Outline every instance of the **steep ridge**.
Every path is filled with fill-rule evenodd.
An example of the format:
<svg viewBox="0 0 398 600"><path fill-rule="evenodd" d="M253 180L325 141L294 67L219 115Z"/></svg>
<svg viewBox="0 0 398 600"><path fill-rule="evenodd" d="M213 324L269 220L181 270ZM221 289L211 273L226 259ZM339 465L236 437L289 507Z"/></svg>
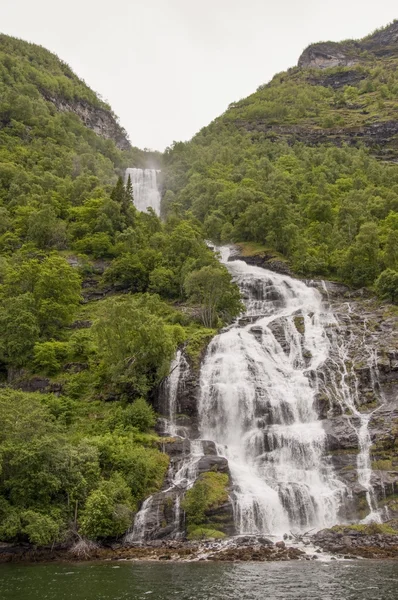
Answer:
<svg viewBox="0 0 398 600"><path fill-rule="evenodd" d="M332 42L323 42L310 45L301 55L298 62L298 66L302 68L318 68L322 69L351 66L361 63L366 63L370 56L379 57L392 57L396 58L398 55L398 21L395 21L390 25L377 31L361 40L354 41L350 40L338 43Z"/></svg>
<svg viewBox="0 0 398 600"><path fill-rule="evenodd" d="M268 84L259 88L257 93L242 101L232 104L227 119L235 119L236 125L250 132L261 131L277 139L285 139L289 142L300 141L309 144L332 143L339 146L345 143L354 146L362 144L370 148L372 152L384 160L395 160L397 156L397 136L396 75L398 60L398 21L362 40L337 43L331 42L315 44L308 47L299 58L297 68L290 69L286 74L279 74ZM279 115L275 107L267 106L279 97L283 105L286 97L288 93L287 104ZM295 86L301 96L307 96L308 103L290 98L291 86ZM261 118L262 111L265 118Z"/></svg>
<svg viewBox="0 0 398 600"><path fill-rule="evenodd" d="M224 114L202 130L189 143L177 143L165 153L163 204L170 214L186 211L203 222L205 235L216 242L248 242L257 244L257 249L279 260L287 259L293 271L301 276L336 278L355 287L371 286L385 269L397 270L397 228L395 224L398 201L398 169L397 160L398 126L397 79L398 43L396 39L397 22L363 41L342 43L341 48L355 48L360 61L348 67L315 68L305 59L300 60L301 66L275 76L271 82L258 88L254 94L230 105Z"/></svg>
<svg viewBox="0 0 398 600"><path fill-rule="evenodd" d="M103 101L81 80L73 72L67 64L63 62L56 56L44 48L0 33L0 56L2 64L2 74L9 93L13 80L17 83L19 93L29 95L27 91L29 86L32 93L32 87L36 88L44 100L53 104L58 111L73 113L81 120L83 124L105 139L111 139L120 150L130 150L131 146L126 132L120 125L110 106ZM2 111L2 122L3 126L7 125L7 114ZM21 85L28 86L22 91Z"/></svg>

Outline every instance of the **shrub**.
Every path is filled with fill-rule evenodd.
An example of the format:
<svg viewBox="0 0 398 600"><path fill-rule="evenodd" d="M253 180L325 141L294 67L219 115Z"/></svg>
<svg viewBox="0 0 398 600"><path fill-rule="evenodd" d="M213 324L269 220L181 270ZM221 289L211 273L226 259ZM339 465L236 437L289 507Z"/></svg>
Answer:
<svg viewBox="0 0 398 600"><path fill-rule="evenodd" d="M138 428L141 432L146 432L155 426L156 418L153 408L142 398L138 398L129 406L125 410L125 423Z"/></svg>
<svg viewBox="0 0 398 600"><path fill-rule="evenodd" d="M192 528L188 528L188 532L187 539L190 540L197 540L209 538L221 539L227 537L224 533L218 530L204 527L196 527Z"/></svg>
<svg viewBox="0 0 398 600"><path fill-rule="evenodd" d="M36 343L34 347L34 365L36 369L48 375L51 375L59 371L63 363L68 358L69 347L67 343L55 341Z"/></svg>
<svg viewBox="0 0 398 600"><path fill-rule="evenodd" d="M41 546L48 544L57 540L59 536L60 528L60 523L51 516L30 510L27 510L21 513L21 519L23 526L23 530L27 535L31 543Z"/></svg>
<svg viewBox="0 0 398 600"><path fill-rule="evenodd" d="M81 531L83 535L93 539L112 537L116 537L124 533L128 528L131 523L132 517L132 499L130 490L127 484L123 478L119 473L114 473L112 477L109 481L102 481L100 487L92 492L88 498L81 519Z"/></svg>
<svg viewBox="0 0 398 600"><path fill-rule="evenodd" d="M393 303L398 303L398 272L394 270L390 269L385 269L379 276L376 281L375 286L376 291L379 296L383 299L385 299Z"/></svg>

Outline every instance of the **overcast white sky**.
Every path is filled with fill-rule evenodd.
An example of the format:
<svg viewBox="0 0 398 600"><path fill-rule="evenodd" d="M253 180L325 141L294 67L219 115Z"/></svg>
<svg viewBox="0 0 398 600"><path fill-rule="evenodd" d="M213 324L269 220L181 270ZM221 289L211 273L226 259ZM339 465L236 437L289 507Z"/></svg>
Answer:
<svg viewBox="0 0 398 600"><path fill-rule="evenodd" d="M60 56L92 88L108 101L128 132L132 143L137 146L162 150L174 140L186 140L226 109L228 104L248 95L278 72L296 64L299 55L308 44L318 41L361 37L398 17L397 0L71 0L62 3L56 0L0 0L0 31L43 45Z"/></svg>

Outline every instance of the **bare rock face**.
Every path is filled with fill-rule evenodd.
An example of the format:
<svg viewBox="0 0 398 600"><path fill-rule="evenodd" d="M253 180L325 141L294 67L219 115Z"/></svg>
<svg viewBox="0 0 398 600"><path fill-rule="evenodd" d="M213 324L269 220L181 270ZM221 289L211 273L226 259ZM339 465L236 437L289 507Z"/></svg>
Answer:
<svg viewBox="0 0 398 600"><path fill-rule="evenodd" d="M116 119L111 112L102 108L93 106L87 102L80 100L71 100L60 97L45 95L45 99L53 103L60 112L72 112L79 117L86 127L93 130L98 136L114 141L115 145L121 150L127 150L131 148L126 132L118 123Z"/></svg>
<svg viewBox="0 0 398 600"><path fill-rule="evenodd" d="M376 56L396 56L398 53L398 21L394 21L392 24L359 41L338 42L323 42L312 45L305 49L299 59L298 64L299 68L309 68L324 69L338 67L348 67L353 66L363 60L364 53L370 53Z"/></svg>
<svg viewBox="0 0 398 600"><path fill-rule="evenodd" d="M314 68L323 69L341 66L347 67L355 65L359 60L348 55L340 44L331 42L314 44L307 48L299 58L298 65L301 68Z"/></svg>
<svg viewBox="0 0 398 600"><path fill-rule="evenodd" d="M388 47L394 46L398 46L398 20L395 20L391 25L387 27L382 29L367 37L363 42L364 47L369 50L373 50L376 54L379 53L379 55L383 47L389 49Z"/></svg>

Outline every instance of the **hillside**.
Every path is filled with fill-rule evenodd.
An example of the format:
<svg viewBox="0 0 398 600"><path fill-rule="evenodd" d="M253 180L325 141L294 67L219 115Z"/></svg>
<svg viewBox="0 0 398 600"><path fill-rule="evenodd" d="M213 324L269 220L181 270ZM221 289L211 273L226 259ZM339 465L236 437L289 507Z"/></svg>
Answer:
<svg viewBox="0 0 398 600"><path fill-rule="evenodd" d="M324 276L338 278L355 286L372 285L383 270L390 269L383 279L391 279L398 268L398 224L396 212L398 207L398 38L398 21L362 40L316 44L306 49L298 61L298 66L276 75L270 83L260 86L254 94L229 106L227 111L195 136L191 142L176 144L165 153L166 177L165 209L178 214L188 212L204 223L205 235L217 241L254 242L266 258L279 253L278 259L287 259L295 273L307 276ZM383 280L380 286L391 300L395 295L386 292Z"/></svg>
<svg viewBox="0 0 398 600"><path fill-rule="evenodd" d="M92 539L120 536L130 527L133 515L142 499L161 487L169 462L154 431L155 414L148 401L167 374L178 345L184 342L194 361L212 332L240 310L239 292L202 239L197 225L175 219L164 225L154 213L140 213L134 208L131 181L125 186L121 177L126 166L144 167L149 155L131 146L109 107L57 57L41 47L2 35L0 41L0 423L0 542L29 542L38 546L65 540L70 544L86 536ZM210 304L206 301L205 287L217 285L221 293Z"/></svg>

